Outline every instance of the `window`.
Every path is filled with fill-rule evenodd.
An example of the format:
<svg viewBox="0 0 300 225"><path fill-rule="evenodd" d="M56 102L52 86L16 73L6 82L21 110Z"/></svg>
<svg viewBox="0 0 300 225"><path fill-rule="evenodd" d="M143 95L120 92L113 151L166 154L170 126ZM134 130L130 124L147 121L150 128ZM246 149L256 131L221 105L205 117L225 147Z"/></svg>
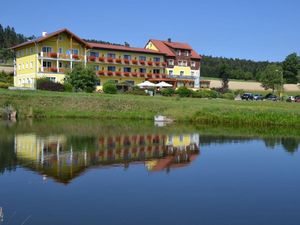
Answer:
<svg viewBox="0 0 300 225"><path fill-rule="evenodd" d="M180 56L181 54L181 50L177 50L177 55Z"/></svg>
<svg viewBox="0 0 300 225"><path fill-rule="evenodd" d="M99 52L91 51L90 54L90 56L99 57Z"/></svg>
<svg viewBox="0 0 300 225"><path fill-rule="evenodd" d="M72 54L74 55L78 55L79 54L79 50L77 49L72 49Z"/></svg>
<svg viewBox="0 0 300 225"><path fill-rule="evenodd" d="M21 66L22 65L18 64L18 70L21 70Z"/></svg>
<svg viewBox="0 0 300 225"><path fill-rule="evenodd" d="M140 68L139 71L141 73L146 73L146 68Z"/></svg>
<svg viewBox="0 0 300 225"><path fill-rule="evenodd" d="M24 69L24 63L22 63L22 69Z"/></svg>
<svg viewBox="0 0 300 225"><path fill-rule="evenodd" d="M28 62L26 62L26 69L28 69Z"/></svg>
<svg viewBox="0 0 300 225"><path fill-rule="evenodd" d="M183 60L179 60L178 63L179 66L187 66L187 61L185 60L181 61Z"/></svg>
<svg viewBox="0 0 300 225"><path fill-rule="evenodd" d="M96 82L96 86L101 86L101 82L99 78Z"/></svg>
<svg viewBox="0 0 300 225"><path fill-rule="evenodd" d="M160 69L153 69L153 73L156 74L160 74Z"/></svg>
<svg viewBox="0 0 300 225"><path fill-rule="evenodd" d="M112 71L112 72L116 71L116 67L114 66L108 66L108 71Z"/></svg>
<svg viewBox="0 0 300 225"><path fill-rule="evenodd" d="M59 62L59 68L62 68L63 66L62 62Z"/></svg>
<svg viewBox="0 0 300 225"><path fill-rule="evenodd" d="M124 59L131 60L131 55L124 55Z"/></svg>
<svg viewBox="0 0 300 225"><path fill-rule="evenodd" d="M31 46L30 50L30 54L33 54L33 48Z"/></svg>
<svg viewBox="0 0 300 225"><path fill-rule="evenodd" d="M169 75L172 76L173 74L173 70L169 70Z"/></svg>
<svg viewBox="0 0 300 225"><path fill-rule="evenodd" d="M191 71L191 76L194 76L195 72L193 71Z"/></svg>
<svg viewBox="0 0 300 225"><path fill-rule="evenodd" d="M56 82L56 78L54 77L47 77L50 81L55 82Z"/></svg>
<svg viewBox="0 0 300 225"><path fill-rule="evenodd" d="M52 52L52 47L42 47L42 52L46 52L47 53Z"/></svg>
<svg viewBox="0 0 300 225"><path fill-rule="evenodd" d="M124 67L124 72L131 72L131 68L129 67Z"/></svg>
<svg viewBox="0 0 300 225"><path fill-rule="evenodd" d="M26 55L28 55L28 48L25 49Z"/></svg>
<svg viewBox="0 0 300 225"><path fill-rule="evenodd" d="M63 49L61 47L58 49L58 53L61 54L63 53Z"/></svg>
<svg viewBox="0 0 300 225"><path fill-rule="evenodd" d="M168 61L168 65L173 66L174 64L174 60L173 59L169 59Z"/></svg>
<svg viewBox="0 0 300 225"><path fill-rule="evenodd" d="M195 67L196 66L196 62L195 61L191 61L191 67Z"/></svg>
<svg viewBox="0 0 300 225"><path fill-rule="evenodd" d="M180 76L184 76L184 71L180 71Z"/></svg>
<svg viewBox="0 0 300 225"><path fill-rule="evenodd" d="M160 62L161 59L158 57L154 57L153 60L155 62Z"/></svg>
<svg viewBox="0 0 300 225"><path fill-rule="evenodd" d="M51 66L51 62L49 61L44 61L43 63L43 67L48 68L52 67Z"/></svg>
<svg viewBox="0 0 300 225"><path fill-rule="evenodd" d="M99 66L97 65L94 67L95 71L99 71Z"/></svg>
<svg viewBox="0 0 300 225"><path fill-rule="evenodd" d="M189 56L189 51L185 51L185 56Z"/></svg>
<svg viewBox="0 0 300 225"><path fill-rule="evenodd" d="M180 142L183 142L183 138L184 139L183 135L180 135L179 138Z"/></svg>
<svg viewBox="0 0 300 225"><path fill-rule="evenodd" d="M30 65L31 70L33 67L33 62L31 60Z"/></svg>
<svg viewBox="0 0 300 225"><path fill-rule="evenodd" d="M142 61L146 61L146 56L139 56L139 60Z"/></svg>
<svg viewBox="0 0 300 225"><path fill-rule="evenodd" d="M116 54L112 53L107 53L107 58L111 58L115 59L116 58Z"/></svg>
<svg viewBox="0 0 300 225"><path fill-rule="evenodd" d="M31 83L30 78L27 78L27 83L30 84Z"/></svg>

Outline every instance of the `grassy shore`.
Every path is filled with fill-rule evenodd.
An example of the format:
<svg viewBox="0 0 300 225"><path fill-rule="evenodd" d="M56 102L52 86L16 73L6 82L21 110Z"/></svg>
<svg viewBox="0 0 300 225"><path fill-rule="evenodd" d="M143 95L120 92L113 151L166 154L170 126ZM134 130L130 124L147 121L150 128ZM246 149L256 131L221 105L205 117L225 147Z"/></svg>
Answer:
<svg viewBox="0 0 300 225"><path fill-rule="evenodd" d="M81 93L67 93L36 91L11 91L2 89L0 92L0 108L6 104L10 104L15 107L18 111L20 118L107 118L133 119L146 120L153 120L154 115L161 114L168 116L178 121L187 121L195 123L238 125L263 126L268 125L272 125L300 127L300 104L296 103L274 102L247 102L218 99L199 99L155 96L155 97L146 96L124 95L91 94Z"/></svg>

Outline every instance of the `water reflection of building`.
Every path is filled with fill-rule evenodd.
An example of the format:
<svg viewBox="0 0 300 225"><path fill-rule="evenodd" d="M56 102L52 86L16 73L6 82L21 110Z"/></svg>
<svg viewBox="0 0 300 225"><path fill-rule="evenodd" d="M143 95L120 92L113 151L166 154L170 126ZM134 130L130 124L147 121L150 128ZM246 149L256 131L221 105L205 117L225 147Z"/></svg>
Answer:
<svg viewBox="0 0 300 225"><path fill-rule="evenodd" d="M23 166L39 172L55 179L60 182L67 183L73 178L77 176L88 168L93 167L122 166L127 167L132 163L144 163L149 171L167 170L168 171L173 168L186 166L198 156L199 152L199 134L175 135L130 135L110 136L95 138L96 137L89 138L73 137L67 138L63 135L57 136L39 137L33 134L28 135L16 135L15 140L15 149L19 163Z"/></svg>

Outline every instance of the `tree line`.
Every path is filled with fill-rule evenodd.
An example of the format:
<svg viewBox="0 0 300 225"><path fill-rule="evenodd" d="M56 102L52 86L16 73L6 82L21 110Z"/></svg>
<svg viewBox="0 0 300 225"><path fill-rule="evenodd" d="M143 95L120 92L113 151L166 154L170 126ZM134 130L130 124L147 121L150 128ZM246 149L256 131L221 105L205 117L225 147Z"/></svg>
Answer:
<svg viewBox="0 0 300 225"><path fill-rule="evenodd" d="M34 38L34 36L30 37L27 37L22 34L17 33L14 28L15 27L9 27L11 26L3 27L0 23L0 62L5 63L9 60L13 59L13 52L8 48L10 48L15 45L22 43L30 39Z"/></svg>
<svg viewBox="0 0 300 225"><path fill-rule="evenodd" d="M280 78L282 83L296 83L300 82L300 57L295 53L291 53L293 54L288 55L283 62L272 62L264 61L258 62L250 60L236 59L220 57L203 56L201 67L201 77L208 77L223 78L225 72L225 77L229 79L234 79L251 80L260 81L265 78L264 74L273 71L277 71L278 74L283 74ZM275 73L271 73L270 76L278 77Z"/></svg>

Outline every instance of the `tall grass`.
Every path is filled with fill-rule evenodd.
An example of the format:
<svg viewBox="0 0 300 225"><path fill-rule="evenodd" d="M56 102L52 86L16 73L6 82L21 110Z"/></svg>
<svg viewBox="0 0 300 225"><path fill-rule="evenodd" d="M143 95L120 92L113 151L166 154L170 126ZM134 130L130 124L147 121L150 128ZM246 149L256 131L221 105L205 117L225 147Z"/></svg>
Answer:
<svg viewBox="0 0 300 225"><path fill-rule="evenodd" d="M257 126L274 125L300 127L300 104L296 103L274 102L250 102L236 101L221 99L205 99L183 98L154 96L156 97L116 94L118 95L77 93L65 93L41 91L18 91L0 90L0 107L6 104L14 106L18 111L20 118L110 118L114 118L144 120L153 120L154 115L161 114L168 116L178 121L187 121L195 123L204 123L238 125L252 125Z"/></svg>

